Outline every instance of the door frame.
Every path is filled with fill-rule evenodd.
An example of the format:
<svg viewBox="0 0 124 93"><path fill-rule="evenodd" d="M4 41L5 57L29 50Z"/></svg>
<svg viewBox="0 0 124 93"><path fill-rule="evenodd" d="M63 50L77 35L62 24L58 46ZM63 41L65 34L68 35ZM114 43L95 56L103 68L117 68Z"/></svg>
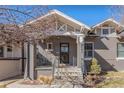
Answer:
<svg viewBox="0 0 124 93"><path fill-rule="evenodd" d="M60 44L60 64L61 62L61 52L62 54L61 49L61 45L63 44L67 44L68 46L68 63L63 63L65 64L69 64L69 55L70 57L69 52L70 48L69 50L70 46L69 48L69 43L67 42L63 42L61 43Z"/></svg>

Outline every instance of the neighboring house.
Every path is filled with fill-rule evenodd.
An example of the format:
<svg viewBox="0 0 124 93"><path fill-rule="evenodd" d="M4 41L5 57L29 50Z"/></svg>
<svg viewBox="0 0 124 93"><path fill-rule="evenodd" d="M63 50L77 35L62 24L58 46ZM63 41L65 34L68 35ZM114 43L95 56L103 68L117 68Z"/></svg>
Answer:
<svg viewBox="0 0 124 93"><path fill-rule="evenodd" d="M32 80L40 75L61 75L60 69L57 67L61 66L58 64L65 64L63 72L75 72L79 74L72 74L75 75L81 75L83 70L83 72L85 72L89 70L89 65L93 57L97 59L102 68L103 71L124 71L124 42L123 35L124 37L123 30L123 26L114 20L112 19L108 19L92 27L91 28L80 22L68 16L57 10L54 10L40 19L53 15L54 15L56 19L56 24L55 31L48 37L40 42L35 48L33 45L29 44L24 44L24 49L23 57L24 57L28 59L29 60L23 60L22 62L23 64L22 69L26 68L25 69L24 74L25 79L28 75ZM3 53L7 50L3 50L3 48L2 47L0 50L0 55L3 55ZM22 55L21 50L17 52L21 54L18 57L22 57L21 55ZM34 53L37 53L37 57L34 57ZM5 53L4 55L6 55L10 55ZM16 54L15 56L11 56L13 57L17 56ZM12 50L15 51L15 48Z"/></svg>
<svg viewBox="0 0 124 93"><path fill-rule="evenodd" d="M21 54L22 56L21 48L17 47L18 46L8 45L2 45L1 43L0 48L0 80L6 79L14 76L21 75L22 73L22 67Z"/></svg>

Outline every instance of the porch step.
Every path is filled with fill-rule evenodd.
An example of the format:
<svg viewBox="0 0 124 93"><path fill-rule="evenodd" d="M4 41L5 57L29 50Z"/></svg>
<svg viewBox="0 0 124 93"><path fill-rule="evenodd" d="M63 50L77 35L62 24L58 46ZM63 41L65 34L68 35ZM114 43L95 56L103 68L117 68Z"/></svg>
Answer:
<svg viewBox="0 0 124 93"><path fill-rule="evenodd" d="M71 67L73 68L59 68L55 69L54 77L55 76L68 76L66 75L71 76L82 76L82 73L81 68L73 67L75 68Z"/></svg>

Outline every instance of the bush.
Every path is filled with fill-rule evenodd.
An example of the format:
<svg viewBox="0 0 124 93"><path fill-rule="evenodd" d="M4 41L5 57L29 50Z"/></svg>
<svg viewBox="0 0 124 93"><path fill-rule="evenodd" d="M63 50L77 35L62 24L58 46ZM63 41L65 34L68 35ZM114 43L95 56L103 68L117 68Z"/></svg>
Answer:
<svg viewBox="0 0 124 93"><path fill-rule="evenodd" d="M94 57L91 62L90 69L90 73L93 74L97 75L101 73L101 68L96 59Z"/></svg>
<svg viewBox="0 0 124 93"><path fill-rule="evenodd" d="M42 83L51 85L52 81L53 81L53 77L51 76L39 76L37 80L42 84Z"/></svg>
<svg viewBox="0 0 124 93"><path fill-rule="evenodd" d="M0 88L5 88L7 85L8 84L0 83Z"/></svg>

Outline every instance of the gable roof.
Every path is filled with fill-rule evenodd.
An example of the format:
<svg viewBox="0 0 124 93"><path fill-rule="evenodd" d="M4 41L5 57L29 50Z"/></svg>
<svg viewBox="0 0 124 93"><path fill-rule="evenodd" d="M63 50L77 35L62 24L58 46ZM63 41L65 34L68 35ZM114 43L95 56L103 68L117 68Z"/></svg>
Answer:
<svg viewBox="0 0 124 93"><path fill-rule="evenodd" d="M112 22L122 27L124 27L124 26L115 20L111 18L108 19L103 21L91 27L93 28L97 27L105 23L106 22Z"/></svg>
<svg viewBox="0 0 124 93"><path fill-rule="evenodd" d="M41 20L41 19L51 15L54 14L56 14L70 21L75 23L76 24L77 24L82 27L84 27L89 30L91 30L89 29L91 28L86 25L80 22L75 19L74 19L71 17L55 9L53 10L50 11L50 12L43 16L29 22L29 24L33 22L36 22L37 20Z"/></svg>

